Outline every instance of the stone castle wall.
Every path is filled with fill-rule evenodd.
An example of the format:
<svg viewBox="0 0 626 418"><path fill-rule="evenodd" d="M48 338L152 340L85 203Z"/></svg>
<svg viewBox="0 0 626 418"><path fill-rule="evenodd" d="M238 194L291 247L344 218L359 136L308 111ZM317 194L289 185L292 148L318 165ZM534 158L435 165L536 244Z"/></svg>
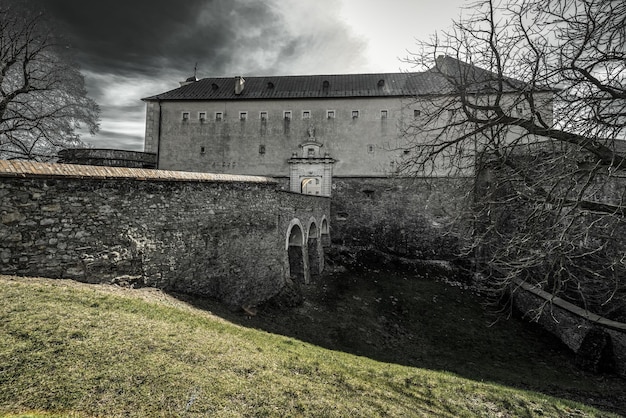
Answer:
<svg viewBox="0 0 626 418"><path fill-rule="evenodd" d="M333 243L350 247L369 246L384 252L406 257L425 259L452 259L458 255L459 243L459 236L450 230L451 224L458 221L465 200L460 185L468 179L433 178L429 179L409 178L373 178L344 177L333 179L333 190L331 211L332 235Z"/></svg>
<svg viewBox="0 0 626 418"><path fill-rule="evenodd" d="M0 270L3 274L37 275L55 278L68 278L86 282L125 282L212 297L236 306L257 304L279 293L291 279L287 242L290 226L296 218L304 231L302 254L305 268L310 268L308 252L321 251L321 238L311 249L304 245L310 232L319 234L322 219L328 221L329 199L278 191L273 180L261 177L232 176L136 169L2 162L0 166ZM318 255L310 260L322 260Z"/></svg>
<svg viewBox="0 0 626 418"><path fill-rule="evenodd" d="M104 166L123 167L148 168L156 168L156 154L152 153L133 151L113 149L79 148L70 148L59 151L58 156L58 163L67 164L76 164Z"/></svg>
<svg viewBox="0 0 626 418"><path fill-rule="evenodd" d="M147 102L145 151L159 153L158 168L208 172L214 172L276 176L285 176L289 174L288 159L294 151L300 153L300 144L308 139L313 133L317 141L323 144L322 151L338 161L333 169L336 175L371 175L384 176L396 169L390 163L402 153L398 150L399 122L403 117L405 103L397 98L359 98L341 99L330 99L241 100L235 101L166 101L159 103ZM246 112L246 119L240 119L240 112ZM327 117L330 110L335 112L332 118ZM352 111L358 111L358 117L352 117ZM284 118L287 111L291 113L289 119ZM303 118L303 112L308 112L309 117ZM182 114L189 114L188 119L183 119ZM199 114L207 115L205 119L200 119ZM261 120L261 112L268 116ZM216 113L222 118L216 121ZM380 117L383 110L387 116Z"/></svg>
<svg viewBox="0 0 626 418"><path fill-rule="evenodd" d="M626 377L626 324L607 319L592 313L531 285L520 281L512 295L513 302L518 309L557 337L575 353L580 366L594 371L615 372L620 375Z"/></svg>

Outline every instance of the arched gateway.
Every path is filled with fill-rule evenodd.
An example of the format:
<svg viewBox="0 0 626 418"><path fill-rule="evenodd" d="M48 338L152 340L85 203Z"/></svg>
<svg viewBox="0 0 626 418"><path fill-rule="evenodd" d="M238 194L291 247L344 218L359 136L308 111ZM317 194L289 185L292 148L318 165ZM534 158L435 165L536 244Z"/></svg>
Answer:
<svg viewBox="0 0 626 418"><path fill-rule="evenodd" d="M321 273L321 269L320 262L323 257L320 255L321 249L319 241L319 230L314 220L312 219L309 226L307 244L308 256L308 260L310 276L313 278L317 277Z"/></svg>
<svg viewBox="0 0 626 418"><path fill-rule="evenodd" d="M300 222L297 220L293 220L290 225L287 234L287 247L289 262L289 274L291 279L296 283L302 284L306 283L304 256L304 236Z"/></svg>
<svg viewBox="0 0 626 418"><path fill-rule="evenodd" d="M301 284L307 284L322 273L324 266L324 259L323 248L321 240L321 231L318 225L318 221L312 217L307 223L308 227L305 229L299 219L293 219L288 225L286 239L286 248L288 257L289 271L289 277L294 283ZM324 221L327 227L326 219Z"/></svg>

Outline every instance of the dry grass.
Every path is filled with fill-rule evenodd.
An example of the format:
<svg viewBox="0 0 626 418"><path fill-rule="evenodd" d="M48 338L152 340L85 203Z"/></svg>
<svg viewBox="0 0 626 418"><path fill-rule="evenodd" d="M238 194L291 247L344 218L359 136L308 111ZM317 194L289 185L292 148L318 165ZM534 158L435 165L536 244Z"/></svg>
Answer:
<svg viewBox="0 0 626 418"><path fill-rule="evenodd" d="M590 417L611 415L582 404L496 384L471 380L449 373L380 362L342 352L329 350L295 339L240 326L153 289L134 290L41 279L17 279L0 275L0 414L9 417L196 417L267 416L430 416L453 417L495 416L573 416Z"/></svg>

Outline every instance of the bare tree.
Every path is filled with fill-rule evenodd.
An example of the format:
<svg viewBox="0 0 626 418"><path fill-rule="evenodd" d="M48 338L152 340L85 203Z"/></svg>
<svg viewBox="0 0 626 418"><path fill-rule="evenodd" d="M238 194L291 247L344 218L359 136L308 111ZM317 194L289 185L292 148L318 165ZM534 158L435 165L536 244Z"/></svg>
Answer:
<svg viewBox="0 0 626 418"><path fill-rule="evenodd" d="M69 48L56 33L51 23L42 12L32 10L25 2L6 0L0 0L0 158L17 159L48 160L60 149L82 144L76 131L82 127L93 134L97 131L99 110L97 104L87 96L82 75L71 58Z"/></svg>
<svg viewBox="0 0 626 418"><path fill-rule="evenodd" d="M404 123L403 134L408 157L402 161L401 170L406 174L452 175L468 178L468 208L473 220L469 231L466 252L476 257L485 287L495 298L505 294L524 280L609 317L626 319L626 262L623 236L626 231L626 60L626 2L606 0L539 0L507 1L485 0L471 5L468 16L457 21L450 30L419 44L419 51L407 59L414 64L427 69L434 94L417 97L411 105L414 118Z"/></svg>

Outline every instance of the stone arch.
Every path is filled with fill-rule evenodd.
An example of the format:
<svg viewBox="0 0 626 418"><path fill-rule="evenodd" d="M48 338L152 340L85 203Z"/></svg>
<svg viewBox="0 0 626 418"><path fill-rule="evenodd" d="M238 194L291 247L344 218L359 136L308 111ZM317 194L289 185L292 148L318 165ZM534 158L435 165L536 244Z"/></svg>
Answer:
<svg viewBox="0 0 626 418"><path fill-rule="evenodd" d="M321 243L322 247L329 247L331 242L330 238L328 221L327 220L325 214L322 219L320 231L321 237Z"/></svg>
<svg viewBox="0 0 626 418"><path fill-rule="evenodd" d="M603 373L610 373L615 372L616 368L615 356L611 336L605 331L598 327L592 327L582 340L581 345L576 354L576 361L579 367L589 371Z"/></svg>
<svg viewBox="0 0 626 418"><path fill-rule="evenodd" d="M289 277L296 283L301 284L306 283L305 252L304 241L304 234L302 226L299 220L293 219L288 228L286 238L286 248L288 253L289 267Z"/></svg>
<svg viewBox="0 0 626 418"><path fill-rule="evenodd" d="M309 226L307 236L308 261L310 276L314 278L318 276L321 273L322 267L321 261L324 259L321 253L320 232L314 217L309 220Z"/></svg>

